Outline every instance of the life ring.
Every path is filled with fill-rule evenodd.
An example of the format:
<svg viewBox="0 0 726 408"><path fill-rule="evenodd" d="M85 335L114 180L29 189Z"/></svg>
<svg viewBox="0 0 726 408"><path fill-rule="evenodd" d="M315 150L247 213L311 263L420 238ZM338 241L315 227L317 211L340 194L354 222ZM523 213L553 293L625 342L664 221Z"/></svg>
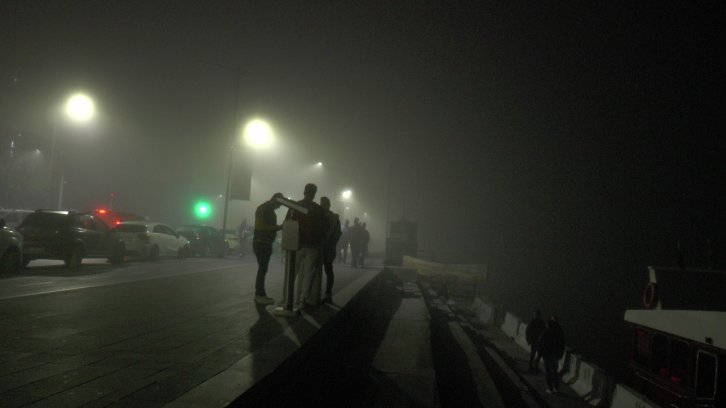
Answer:
<svg viewBox="0 0 726 408"><path fill-rule="evenodd" d="M643 301L644 305L647 309L651 309L655 308L658 303L659 299L658 288L656 283L650 281L645 288L643 295Z"/></svg>

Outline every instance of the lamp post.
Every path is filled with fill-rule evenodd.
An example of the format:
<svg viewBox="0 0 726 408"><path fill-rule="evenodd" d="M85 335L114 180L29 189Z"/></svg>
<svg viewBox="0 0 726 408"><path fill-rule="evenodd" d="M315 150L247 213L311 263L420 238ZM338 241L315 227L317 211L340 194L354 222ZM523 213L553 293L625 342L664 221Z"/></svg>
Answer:
<svg viewBox="0 0 726 408"><path fill-rule="evenodd" d="M272 144L273 134L271 127L264 119L255 118L246 123L243 130L243 136L247 146L257 149L267 148ZM230 159L228 164L227 181L227 187L226 187L222 230L226 231L228 209L230 198L233 164L236 142L230 148Z"/></svg>
<svg viewBox="0 0 726 408"><path fill-rule="evenodd" d="M83 123L87 122L93 118L95 114L95 102L88 96L80 92L69 97L66 102L64 108L65 117L77 123ZM57 145L58 121L62 116L59 114L54 116L52 131L52 142L50 154L49 167L50 176L49 179L49 199L53 183L53 175L56 145ZM64 188L65 178L62 173L60 179L59 194L57 208L60 209L62 205L63 192Z"/></svg>

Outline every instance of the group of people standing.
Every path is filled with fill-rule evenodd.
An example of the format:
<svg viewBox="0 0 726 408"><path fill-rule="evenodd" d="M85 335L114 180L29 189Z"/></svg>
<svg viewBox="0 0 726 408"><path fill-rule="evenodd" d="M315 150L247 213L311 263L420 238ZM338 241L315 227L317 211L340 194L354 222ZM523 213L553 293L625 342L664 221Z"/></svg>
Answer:
<svg viewBox="0 0 726 408"><path fill-rule="evenodd" d="M528 325L525 334L526 340L530 347L529 368L530 372L538 372L539 360L543 359L547 382L547 392L551 394L558 392L559 385L558 362L563 357L565 350L565 339L564 332L558 321L557 317L552 315L545 324L541 315L541 311L537 310Z"/></svg>
<svg viewBox="0 0 726 408"><path fill-rule="evenodd" d="M351 256L351 267L356 268L359 266L363 267L365 263L365 259L368 254L368 245L370 241L370 235L365 222L361 224L359 218L356 217L352 226L347 218L342 227L342 233L341 238L338 243L337 252L339 256L338 263L346 264L348 249L350 246Z"/></svg>
<svg viewBox="0 0 726 408"><path fill-rule="evenodd" d="M362 265L364 257L361 253L364 249L367 255L367 245L369 238L364 224L360 225L357 217L354 221L354 226L349 229L347 219L344 230L341 226L339 215L331 211L331 203L329 197L321 197L319 204L314 201L317 191L317 185L310 183L304 187L303 198L296 203L306 209L307 214L289 209L285 218L298 222L299 244L295 254L295 308L302 309L318 305L322 271L324 271L326 278L325 291L322 301L332 303L332 289L334 282L333 262L340 253L339 241L349 231L348 241L352 250L352 266ZM285 197L280 193L275 193L272 198L256 208L253 241L253 248L258 264L255 286L255 303L265 305L274 303L274 299L268 296L265 289L265 280L277 232L282 229L282 225L278 224L275 212L282 204L276 199ZM365 241L365 249L361 244Z"/></svg>

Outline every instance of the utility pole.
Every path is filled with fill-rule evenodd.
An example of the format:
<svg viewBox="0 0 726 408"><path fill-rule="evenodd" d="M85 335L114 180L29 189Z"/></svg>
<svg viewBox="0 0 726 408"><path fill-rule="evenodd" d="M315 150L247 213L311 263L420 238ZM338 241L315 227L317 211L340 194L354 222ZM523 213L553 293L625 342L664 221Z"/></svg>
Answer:
<svg viewBox="0 0 726 408"><path fill-rule="evenodd" d="M235 89L234 112L233 119L234 117L234 126L229 146L229 155L226 184L224 209L223 214L222 231L223 237L226 232L227 219L229 203L230 198L229 198L231 187L232 174L234 155L235 157L235 143L239 122L239 114L238 110L239 100L239 86L241 74L241 69L239 64L238 64L235 71Z"/></svg>

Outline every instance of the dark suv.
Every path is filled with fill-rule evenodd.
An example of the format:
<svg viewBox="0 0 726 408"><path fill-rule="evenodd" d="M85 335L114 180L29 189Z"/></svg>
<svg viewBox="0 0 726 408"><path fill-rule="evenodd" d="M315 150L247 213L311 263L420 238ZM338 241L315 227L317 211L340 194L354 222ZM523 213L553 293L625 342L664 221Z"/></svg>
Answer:
<svg viewBox="0 0 726 408"><path fill-rule="evenodd" d="M23 236L24 241L23 256L23 264L27 265L32 259L54 259L63 260L68 268L75 269L79 267L83 258L107 258L113 263L120 263L123 258L123 248L115 235L108 227L105 222L91 214L66 211L38 210L26 216L17 229Z"/></svg>

